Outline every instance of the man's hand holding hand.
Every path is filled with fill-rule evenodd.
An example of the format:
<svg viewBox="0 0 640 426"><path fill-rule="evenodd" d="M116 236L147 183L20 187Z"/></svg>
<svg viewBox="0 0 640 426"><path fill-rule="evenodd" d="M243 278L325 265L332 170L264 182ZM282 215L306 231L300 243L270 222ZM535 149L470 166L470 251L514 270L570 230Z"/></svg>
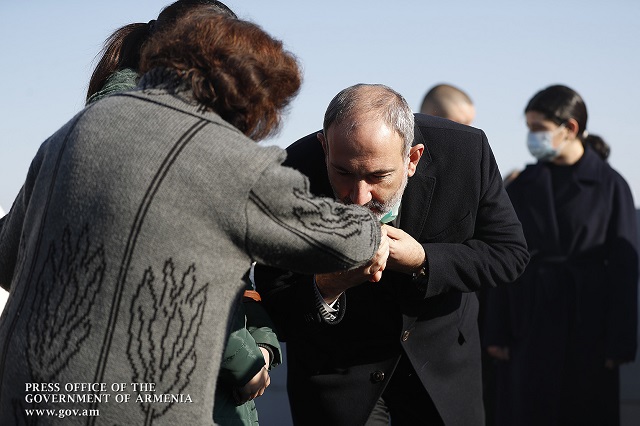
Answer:
<svg viewBox="0 0 640 426"><path fill-rule="evenodd" d="M390 243L387 237L386 226L382 226L381 241L379 248L371 260L366 264L358 268L347 271L323 274L317 274L315 277L317 286L326 303L331 304L347 289L361 284L366 281L377 282L382 278L382 273L386 266L390 251Z"/></svg>
<svg viewBox="0 0 640 426"><path fill-rule="evenodd" d="M382 229L386 229L389 242L389 255L387 265L389 269L404 273L411 274L418 272L423 266L426 256L423 246L411 236L401 229L393 227L389 225L384 225Z"/></svg>

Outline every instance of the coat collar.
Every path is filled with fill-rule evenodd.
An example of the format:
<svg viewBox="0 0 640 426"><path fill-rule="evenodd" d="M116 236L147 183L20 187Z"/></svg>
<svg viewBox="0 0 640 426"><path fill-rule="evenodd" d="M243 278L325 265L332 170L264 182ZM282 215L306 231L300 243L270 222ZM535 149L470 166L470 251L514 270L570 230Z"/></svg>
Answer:
<svg viewBox="0 0 640 426"><path fill-rule="evenodd" d="M604 174L605 162L599 157L597 153L587 146L584 154L580 161L578 162L575 176L577 181L588 184L593 184L600 183L603 179Z"/></svg>
<svg viewBox="0 0 640 426"><path fill-rule="evenodd" d="M605 165L604 161L590 148L587 146L582 157L574 166L576 168L573 177L576 182L587 184L593 184L601 182L603 178L603 172ZM548 172L548 167L543 163L539 162L532 165L528 165L526 169L529 172L521 174L521 184L529 184L537 180L541 179L543 174Z"/></svg>
<svg viewBox="0 0 640 426"><path fill-rule="evenodd" d="M534 253L538 250L542 250L548 253L561 253L561 247L556 203L554 198L551 172L548 164L540 163L527 166L514 183L507 188L521 221L530 223L535 227L536 231L525 232L529 244ZM604 170L606 163L591 149L587 147L582 158L574 165L575 169L571 176L575 190L575 194L601 183L604 178ZM536 235L545 237L540 240L531 240Z"/></svg>

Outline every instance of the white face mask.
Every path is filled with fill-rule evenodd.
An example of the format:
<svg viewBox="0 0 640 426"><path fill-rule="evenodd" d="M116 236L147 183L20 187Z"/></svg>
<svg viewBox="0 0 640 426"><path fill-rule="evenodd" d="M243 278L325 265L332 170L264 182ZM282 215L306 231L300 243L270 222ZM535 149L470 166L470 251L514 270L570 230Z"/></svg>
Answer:
<svg viewBox="0 0 640 426"><path fill-rule="evenodd" d="M529 132L527 136L527 146L531 154L537 159L541 161L551 161L559 156L568 140L564 140L557 148L553 148L553 137L558 130L565 125L561 125L553 131L547 131Z"/></svg>

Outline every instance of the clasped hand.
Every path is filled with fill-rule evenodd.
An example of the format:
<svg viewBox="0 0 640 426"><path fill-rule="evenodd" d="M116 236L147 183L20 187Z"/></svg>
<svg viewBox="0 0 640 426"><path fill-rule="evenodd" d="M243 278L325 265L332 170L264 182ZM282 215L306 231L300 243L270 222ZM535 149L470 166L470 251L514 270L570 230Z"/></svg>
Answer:
<svg viewBox="0 0 640 426"><path fill-rule="evenodd" d="M240 405L263 395L266 389L270 384L270 378L267 367L270 362L270 356L268 351L264 348L260 347L262 353L265 361L265 366L262 367L247 384L239 388L234 389L234 397L237 404Z"/></svg>
<svg viewBox="0 0 640 426"><path fill-rule="evenodd" d="M350 288L368 281L373 282L379 282L382 278L383 271L387 268L406 273L412 273L420 270L425 258L425 253L421 244L408 234L400 229L387 225L382 225L381 232L381 243L376 253L368 263L360 267L347 271L316 275L316 284L326 303L331 303L337 299L341 293Z"/></svg>
<svg viewBox="0 0 640 426"><path fill-rule="evenodd" d="M410 235L401 229L393 227L388 225L384 225L387 231L387 235L389 240L389 255L387 263L387 267L392 270L408 274L412 274L419 271L422 267L426 258L426 254L422 245Z"/></svg>

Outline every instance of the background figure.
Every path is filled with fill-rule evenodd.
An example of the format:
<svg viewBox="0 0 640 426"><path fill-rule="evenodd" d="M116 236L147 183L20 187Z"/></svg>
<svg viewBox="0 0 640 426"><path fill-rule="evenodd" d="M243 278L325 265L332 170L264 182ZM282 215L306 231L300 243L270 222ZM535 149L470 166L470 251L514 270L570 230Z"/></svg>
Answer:
<svg viewBox="0 0 640 426"><path fill-rule="evenodd" d="M95 424L213 424L213 401L221 360L232 316L239 302L251 260L302 272L343 270L365 264L386 240L375 217L366 209L310 197L305 177L281 165L286 153L278 147L261 147L254 143L277 130L282 112L300 88L300 72L296 60L282 45L254 24L226 17L211 9L199 8L179 18L174 25L155 35L142 49L140 67L143 76L137 89L110 96L85 108L43 143L29 170L25 183L0 229L0 284L11 292L0 322L0 424L31 424L25 409L99 409ZM160 403L137 398L136 388L126 387L133 399L127 404L105 399L79 404L31 401L28 383L58 384L62 392L67 383L141 383L153 383ZM59 423L56 417L37 417L38 424ZM67 420L85 423L84 416ZM262 356L254 362L263 367Z"/></svg>
<svg viewBox="0 0 640 426"><path fill-rule="evenodd" d="M424 97L421 107L420 113L441 117L467 125L471 125L475 116L475 108L471 99L468 94L456 87L446 84L440 84L431 88ZM481 350L482 371L483 399L486 423L490 425L494 423L495 415L495 360L487 354L485 350ZM481 290L476 293L478 297L479 301L478 324L482 335L484 308L484 297L485 293Z"/></svg>
<svg viewBox="0 0 640 426"><path fill-rule="evenodd" d="M471 125L475 116L475 108L470 97L460 89L451 85L445 84L439 84L431 88L424 97L421 107L420 113L441 117L467 125ZM495 401L495 388L494 361L483 349L482 353L482 368L483 398L486 423L493 425ZM482 334L483 317L484 309L484 291L477 292L479 303L478 323Z"/></svg>
<svg viewBox="0 0 640 426"><path fill-rule="evenodd" d="M471 124L475 117L475 108L471 99L467 94L458 88L447 84L439 84L430 89L425 96L422 103L420 113L441 117L467 125Z"/></svg>
<svg viewBox="0 0 640 426"><path fill-rule="evenodd" d="M503 180L505 187L505 188L518 177L521 172L521 170L520 169L516 169L509 172L504 176Z"/></svg>
<svg viewBox="0 0 640 426"><path fill-rule="evenodd" d="M636 350L638 263L635 209L628 185L584 140L587 123L587 111L584 101L575 91L565 86L555 85L538 92L524 109L529 130L527 146L538 163L529 166L506 188L523 226L532 260L516 285L489 291L487 299L485 338L489 353L503 361L498 365L498 425L619 425L619 364L634 361Z"/></svg>
<svg viewBox="0 0 640 426"><path fill-rule="evenodd" d="M8 296L8 292L0 287L0 315L6 303L6 301ZM3 219L5 215L5 211L3 210L1 206L0 207L0 230L2 226L1 224Z"/></svg>
<svg viewBox="0 0 640 426"><path fill-rule="evenodd" d="M259 297L243 297L244 304L236 310L228 343L225 349L216 391L214 409L214 420L221 424L257 424L258 414L253 400L263 394L270 381L269 371L282 362L281 349L271 321L259 302ZM172 26L179 17L192 10L202 7L211 12L218 12L231 18L237 17L229 8L219 1L193 0L180 0L163 9L157 19L145 24L140 23L127 25L116 30L107 40L100 59L92 77L87 95L87 105L109 95L134 88L139 80L140 54L144 44L156 34ZM254 361L262 356L267 366L262 366ZM247 294L251 295L254 290L248 281Z"/></svg>
<svg viewBox="0 0 640 426"><path fill-rule="evenodd" d="M473 292L484 286L494 286L511 282L523 271L528 259L523 233L502 186L502 180L483 131L440 118L413 113L402 96L384 85L356 85L339 92L330 103L324 117L323 131L306 137L289 146L286 164L307 174L314 194L336 197L344 203L365 205L385 220L390 250L380 282L369 265L343 273L307 275L287 273L256 267L256 285L278 329L278 336L287 342L288 389L293 419L297 425L388 425L390 416L393 425L440 424L476 425L484 423L477 314L478 300Z"/></svg>
<svg viewBox="0 0 640 426"><path fill-rule="evenodd" d="M607 160L610 154L610 148L608 144L598 135L589 134L586 136L584 136L582 141L585 146L589 146L595 152L604 160ZM520 168L511 171L505 175L504 180L505 187L515 180L521 172Z"/></svg>

